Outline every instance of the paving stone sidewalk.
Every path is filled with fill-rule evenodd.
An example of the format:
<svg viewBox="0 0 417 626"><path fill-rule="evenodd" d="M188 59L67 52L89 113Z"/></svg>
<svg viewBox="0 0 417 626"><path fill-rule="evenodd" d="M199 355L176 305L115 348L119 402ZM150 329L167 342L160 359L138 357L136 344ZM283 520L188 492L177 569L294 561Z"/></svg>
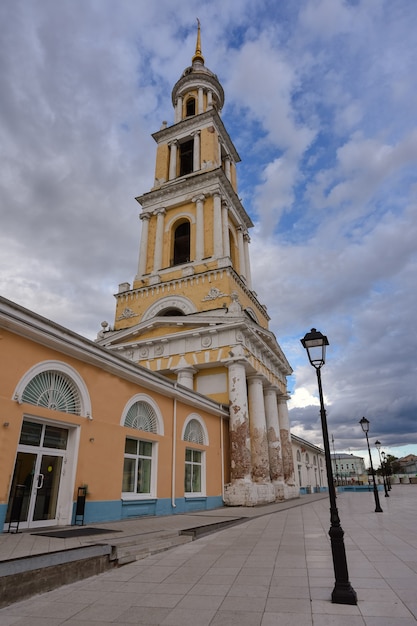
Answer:
<svg viewBox="0 0 417 626"><path fill-rule="evenodd" d="M14 604L0 611L0 626L15 624L35 626L105 624L128 624L186 626L311 626L407 626L417 624L417 490L410 485L393 486L389 498L380 498L384 513L374 513L373 493L341 493L337 500L345 541L351 583L358 595L358 606L338 605L329 602L334 580L329 537L329 504L327 498L312 498L301 505L263 511L263 515L250 517L244 522L186 544L108 572Z"/></svg>

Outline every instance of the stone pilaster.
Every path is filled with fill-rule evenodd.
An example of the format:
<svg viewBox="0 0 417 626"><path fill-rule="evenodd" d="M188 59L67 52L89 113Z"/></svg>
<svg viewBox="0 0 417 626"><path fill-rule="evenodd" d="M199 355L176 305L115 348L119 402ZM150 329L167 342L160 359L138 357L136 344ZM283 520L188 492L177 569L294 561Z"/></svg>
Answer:
<svg viewBox="0 0 417 626"><path fill-rule="evenodd" d="M164 217L166 212L165 208L160 208L155 210L154 214L155 213L157 217L156 232L155 240L154 261L153 274L157 274L158 270L160 270L162 266L163 241L164 221Z"/></svg>
<svg viewBox="0 0 417 626"><path fill-rule="evenodd" d="M148 246L149 222L151 216L148 212L138 215L142 222L142 226L140 246L139 254L138 267L136 279L140 279L146 271L147 256Z"/></svg>

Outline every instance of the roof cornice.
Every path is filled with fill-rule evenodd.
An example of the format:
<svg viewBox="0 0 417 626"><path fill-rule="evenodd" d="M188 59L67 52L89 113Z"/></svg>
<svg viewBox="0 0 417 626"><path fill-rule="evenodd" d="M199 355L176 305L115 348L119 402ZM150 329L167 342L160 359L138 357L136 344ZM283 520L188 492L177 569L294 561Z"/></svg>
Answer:
<svg viewBox="0 0 417 626"><path fill-rule="evenodd" d="M15 334L99 368L127 380L169 397L176 398L187 404L224 417L228 417L228 411L220 404L199 393L178 385L160 374L148 370L84 337L0 296L0 327Z"/></svg>

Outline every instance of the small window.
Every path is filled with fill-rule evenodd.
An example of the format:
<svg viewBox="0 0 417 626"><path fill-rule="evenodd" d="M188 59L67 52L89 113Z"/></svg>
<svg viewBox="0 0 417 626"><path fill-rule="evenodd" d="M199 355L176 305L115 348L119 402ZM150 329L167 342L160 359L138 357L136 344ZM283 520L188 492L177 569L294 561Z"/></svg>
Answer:
<svg viewBox="0 0 417 626"><path fill-rule="evenodd" d="M190 261L190 223L187 221L180 223L176 228L174 232L174 253L173 264L175 265L185 263Z"/></svg>
<svg viewBox="0 0 417 626"><path fill-rule="evenodd" d="M194 146L194 142L192 139L180 144L179 148L180 162L180 176L184 176L193 172L193 158Z"/></svg>
<svg viewBox="0 0 417 626"><path fill-rule="evenodd" d="M123 476L122 492L126 494L151 495L152 480L153 446L152 442L145 441L126 438L125 445Z"/></svg>
<svg viewBox="0 0 417 626"><path fill-rule="evenodd" d="M300 462L301 462L301 455L300 450L297 450L297 461Z"/></svg>
<svg viewBox="0 0 417 626"><path fill-rule="evenodd" d="M187 117L194 116L196 113L196 102L194 97L191 97L187 100L186 105L186 115Z"/></svg>
<svg viewBox="0 0 417 626"><path fill-rule="evenodd" d="M200 494L202 493L202 466L203 452L198 450L186 449L185 464L185 486L184 484L185 493Z"/></svg>
<svg viewBox="0 0 417 626"><path fill-rule="evenodd" d="M310 462L309 455L307 452L306 455L305 459L307 464L311 463Z"/></svg>

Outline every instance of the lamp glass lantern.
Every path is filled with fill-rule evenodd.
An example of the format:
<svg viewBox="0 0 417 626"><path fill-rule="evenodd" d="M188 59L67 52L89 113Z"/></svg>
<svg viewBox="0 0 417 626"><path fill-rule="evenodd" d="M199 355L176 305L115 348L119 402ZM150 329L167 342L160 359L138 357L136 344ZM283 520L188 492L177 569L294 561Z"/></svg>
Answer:
<svg viewBox="0 0 417 626"><path fill-rule="evenodd" d="M311 365L317 369L319 369L325 364L326 348L329 343L327 337L314 328L301 340L302 346L306 349Z"/></svg>

